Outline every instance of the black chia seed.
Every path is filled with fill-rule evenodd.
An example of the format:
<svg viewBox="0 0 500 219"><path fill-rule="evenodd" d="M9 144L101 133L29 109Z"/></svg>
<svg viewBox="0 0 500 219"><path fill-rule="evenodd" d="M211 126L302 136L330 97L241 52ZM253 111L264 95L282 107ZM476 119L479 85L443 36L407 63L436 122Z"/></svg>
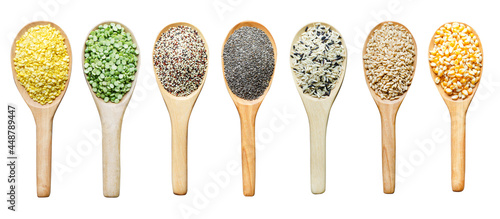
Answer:
<svg viewBox="0 0 500 219"><path fill-rule="evenodd" d="M270 40L264 31L257 28L244 26L236 30L228 39L223 50L224 74L228 85L232 93L241 98L248 100L254 100L260 97L268 87L275 68L274 49Z"/></svg>

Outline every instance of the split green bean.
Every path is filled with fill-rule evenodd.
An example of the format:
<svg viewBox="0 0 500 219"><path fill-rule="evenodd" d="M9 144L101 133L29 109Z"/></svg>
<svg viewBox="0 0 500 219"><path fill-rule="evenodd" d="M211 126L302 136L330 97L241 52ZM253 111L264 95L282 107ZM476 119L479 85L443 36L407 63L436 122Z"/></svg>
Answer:
<svg viewBox="0 0 500 219"><path fill-rule="evenodd" d="M84 65L86 77L96 96L107 102L119 103L123 97L131 88L137 69L139 51L133 42L131 34L126 32L124 28L119 24L112 23L101 25L95 30L91 32L87 39L84 57L85 57Z"/></svg>

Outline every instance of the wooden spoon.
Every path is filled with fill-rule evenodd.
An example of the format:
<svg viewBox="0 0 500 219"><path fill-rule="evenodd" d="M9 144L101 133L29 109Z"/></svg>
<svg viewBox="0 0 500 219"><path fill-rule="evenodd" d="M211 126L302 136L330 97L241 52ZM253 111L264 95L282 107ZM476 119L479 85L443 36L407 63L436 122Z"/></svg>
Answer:
<svg viewBox="0 0 500 219"><path fill-rule="evenodd" d="M326 131L330 110L337 95L341 87L345 74L347 62L347 55L346 55L343 62L340 76L336 83L335 88L331 91L330 95L325 98L316 98L304 93L302 89L298 85L298 78L292 69L292 75L295 81L295 85L304 105L309 119L310 131L310 161L311 183L311 190L313 194L319 194L324 193L326 185ZM306 25L299 30L293 39L290 53L293 54L293 45L296 44L301 36L306 30L306 28L315 28L316 24L319 23L327 27L340 34L335 28L328 24L319 22L315 22ZM343 38L341 38L342 45L344 45L345 54L347 54L347 50ZM291 68L293 68L294 60L290 57L290 62Z"/></svg>
<svg viewBox="0 0 500 219"><path fill-rule="evenodd" d="M224 74L225 83L231 97L239 113L241 124L241 136L242 158L243 192L245 196L253 196L255 192L255 121L257 112L271 85L274 75L274 71L268 86L262 95L258 98L254 100L247 100L240 98L233 93L229 87ZM238 24L230 30L225 40L223 45L226 45L228 39L235 31L244 26L259 28L260 30L264 31L273 46L274 52L274 63L276 63L277 57L277 49L273 38L270 32L262 25L256 22L246 21ZM222 63L223 75L224 73L224 58L222 54Z"/></svg>
<svg viewBox="0 0 500 219"><path fill-rule="evenodd" d="M137 82L138 70L135 74L135 78L132 82L131 89L123 97L119 103L106 102L102 99L96 96L87 80L86 81L99 113L102 127L102 142L103 164L103 193L105 197L118 197L120 190L120 150L121 128L124 113L132 95ZM125 31L131 35L133 42L139 51L139 47L133 33L124 25L118 22L110 21L106 21L95 26L89 33L97 29L101 25L113 23L118 24L124 27ZM85 71L84 62L85 64L85 51L86 45L84 44L82 55L82 67ZM139 69L140 63L140 53L138 57L137 69ZM85 72L83 73L85 78L86 78Z"/></svg>
<svg viewBox="0 0 500 219"><path fill-rule="evenodd" d="M365 79L371 94L380 112L382 123L382 149L383 181L384 193L389 194L394 193L395 187L395 176L396 178L395 170L396 166L395 162L396 156L396 147L395 124L397 112L408 91L401 95L398 99L392 100L384 100L379 97L370 86L370 83L368 79L366 70L364 67ZM379 24L372 29L365 42L363 49L363 57L365 56L367 44L376 30L382 27L386 23L393 23L401 26L408 31L412 37L415 46L415 54L413 66L412 79L414 75L417 63L417 46L414 38L410 31L403 25L397 22L391 21L387 21Z"/></svg>
<svg viewBox="0 0 500 219"><path fill-rule="evenodd" d="M28 24L21 29L14 40L11 51L11 66L15 83L21 95L33 114L36 125L36 161L37 183L37 193L38 197L49 197L51 190L51 166L52 144L52 126L55 113L67 89L71 75L72 65L72 56L70 43L68 37L62 29L54 23L46 21L36 21ZM15 69L14 61L16 48L16 42L31 28L40 25L49 25L59 31L64 39L64 44L66 45L69 58L69 62L68 79L65 84L65 89L54 99L52 103L43 105L33 100L23 86L19 82L17 78L17 73Z"/></svg>
<svg viewBox="0 0 500 219"><path fill-rule="evenodd" d="M473 89L473 92L469 96L464 99L452 100L450 96L445 93L443 88L438 84L435 85L449 110L451 119L451 167L452 173L451 177L452 181L452 191L459 192L463 191L465 183L465 144L466 114L469 106L476 92L478 86L481 80L479 80ZM482 45L478 35L471 26L472 31L479 41L479 46L481 53L483 50ZM435 33L429 44L429 51L432 51L435 45L434 42ZM432 69L429 62L430 70L433 81L436 76ZM448 24L456 23L463 24L467 27L471 27L469 25L458 22L451 22ZM481 76L482 74L482 65L481 67ZM440 28L445 25L444 23Z"/></svg>
<svg viewBox="0 0 500 219"><path fill-rule="evenodd" d="M174 194L181 195L185 195L187 192L187 180L188 176L187 171L187 152L188 130L188 125L190 116L195 103L205 83L207 70L205 68L205 74L197 90L193 91L190 95L183 97L178 97L173 95L166 90L159 78L155 67L154 69L157 83L170 115L172 134L172 185ZM207 56L207 67L208 69L208 62L209 54L208 45L200 30L191 24L179 22L180 23L174 23L167 26L161 30L156 39L155 44L160 38L162 34L166 32L171 28L179 26L185 26L197 31L202 40L203 40ZM153 49L153 58L154 56L154 47Z"/></svg>

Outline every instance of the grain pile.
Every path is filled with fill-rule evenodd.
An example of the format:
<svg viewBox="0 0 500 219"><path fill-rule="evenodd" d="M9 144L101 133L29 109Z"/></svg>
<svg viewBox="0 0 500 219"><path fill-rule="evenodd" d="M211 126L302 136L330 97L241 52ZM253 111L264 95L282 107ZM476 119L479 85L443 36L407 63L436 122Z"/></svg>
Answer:
<svg viewBox="0 0 500 219"><path fill-rule="evenodd" d="M298 86L302 89L302 92L316 98L328 97L336 85L337 80L341 77L342 71L344 68L346 57L346 51L342 42L342 38L340 34L331 28L317 22L312 28L307 27L296 42L292 46L292 51L290 56L292 60L291 67L297 79Z"/></svg>
<svg viewBox="0 0 500 219"><path fill-rule="evenodd" d="M396 100L408 90L413 78L414 66L416 51L416 45L410 32L401 25L389 22L384 24L379 28L375 30L367 42L365 54L363 58L366 75L370 87L381 99L388 100Z"/></svg>
<svg viewBox="0 0 500 219"><path fill-rule="evenodd" d="M67 47L64 42L65 38L61 35L60 31L49 25L39 25L31 28L25 33L21 37L16 43L16 47L14 61L15 70L17 74L17 79L27 92L32 99L42 105L52 103L54 99L58 97L65 88L65 85L69 77L69 65L70 59L68 54Z"/></svg>
<svg viewBox="0 0 500 219"><path fill-rule="evenodd" d="M246 100L253 100L260 97L268 87L273 74L275 65L274 48L269 38L263 30L253 27L244 26L234 31L234 32L228 39L223 49L224 75L231 92L237 96Z"/></svg>
<svg viewBox="0 0 500 219"><path fill-rule="evenodd" d="M448 23L439 28L435 33L433 49L429 53L429 61L431 68L435 75L434 82L442 87L447 95L451 96L452 100L464 99L471 95L473 91L480 79L482 66L482 52L480 48L480 42L478 38L470 27L464 24L454 23Z"/></svg>

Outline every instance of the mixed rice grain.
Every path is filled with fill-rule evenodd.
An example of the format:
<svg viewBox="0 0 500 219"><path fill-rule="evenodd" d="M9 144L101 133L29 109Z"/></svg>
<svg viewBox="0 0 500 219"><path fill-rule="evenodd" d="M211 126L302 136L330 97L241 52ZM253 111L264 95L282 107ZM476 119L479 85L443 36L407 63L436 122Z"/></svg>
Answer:
<svg viewBox="0 0 500 219"><path fill-rule="evenodd" d="M302 92L316 98L328 97L335 86L342 73L346 58L346 52L343 44L341 35L331 28L319 23L310 28L306 27L304 32L292 46L292 53L290 56L292 60L292 69L297 78L298 85L302 90Z"/></svg>

